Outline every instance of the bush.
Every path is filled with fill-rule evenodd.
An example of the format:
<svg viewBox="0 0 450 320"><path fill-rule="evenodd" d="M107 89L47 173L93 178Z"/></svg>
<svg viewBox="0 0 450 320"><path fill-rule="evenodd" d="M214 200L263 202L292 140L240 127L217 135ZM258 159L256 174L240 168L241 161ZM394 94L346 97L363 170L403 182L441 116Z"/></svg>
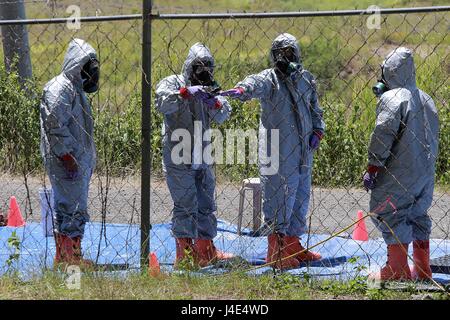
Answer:
<svg viewBox="0 0 450 320"><path fill-rule="evenodd" d="M140 164L141 144L141 109L140 105L141 101L140 96L134 95L129 101L120 111L114 112L107 110L99 112L94 112L94 117L95 123L94 132L97 149L97 172L104 174L112 174L116 175L125 174L130 171L134 171Z"/></svg>
<svg viewBox="0 0 450 320"><path fill-rule="evenodd" d="M337 99L339 85L319 81L319 89L322 93L321 104L325 111L326 137L315 157L313 176L313 184L324 186L358 186L367 163L367 147L375 121L375 111L376 101L365 79L355 80L345 83L349 87L346 99ZM26 84L27 89L21 84L17 75L13 73L7 74L4 69L0 69L0 169L16 173L41 169L41 160L39 150L39 92L32 82ZM106 110L99 113L94 107L95 129L95 139L98 151L98 160L97 171L103 174L123 175L139 170L141 158L141 96L137 93L118 111ZM439 60L429 58L418 74L418 86L433 96L440 113L440 153L437 161L436 178L438 183L446 185L450 183L450 114L447 103L449 95L446 74L438 71ZM259 124L259 103L255 101L245 103L231 101L233 112L231 118L223 125L218 128L223 131L227 129L257 129ZM269 65L269 61L236 61L228 60L223 68L229 71L226 75L219 74L219 82L223 83L224 88L234 85L233 81L253 72L256 64L261 70ZM163 117L152 105L151 145L152 149L153 173L157 174L161 173L161 129ZM217 173L231 180L238 181L245 177L258 175L257 165L246 164L238 165L217 165ZM318 79L335 77L338 68L329 68L318 60L311 70L318 75ZM331 43L325 44L320 42L309 48L309 55L313 55L314 50L323 50L326 44L331 55L337 56L338 46ZM323 90L322 86L328 86L327 90Z"/></svg>
<svg viewBox="0 0 450 320"><path fill-rule="evenodd" d="M39 127L39 95L32 81L21 82L18 75L13 72L9 73L5 71L4 67L0 66L0 166L1 170L14 173L23 172L28 172L39 167L41 162L40 158L39 149L40 134Z"/></svg>

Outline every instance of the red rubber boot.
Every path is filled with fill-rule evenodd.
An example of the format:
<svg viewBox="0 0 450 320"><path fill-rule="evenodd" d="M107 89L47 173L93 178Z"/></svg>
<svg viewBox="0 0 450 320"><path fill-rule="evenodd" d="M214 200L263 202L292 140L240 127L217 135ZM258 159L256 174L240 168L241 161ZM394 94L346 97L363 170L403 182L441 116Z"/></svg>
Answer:
<svg viewBox="0 0 450 320"><path fill-rule="evenodd" d="M176 238L176 260L174 266L175 269L179 269L182 264L184 266L182 267L190 268L194 268L196 263L194 255L194 252L193 239L189 238ZM195 264L190 266L189 267L190 264Z"/></svg>
<svg viewBox="0 0 450 320"><path fill-rule="evenodd" d="M81 244L81 237L76 237L70 240L74 241L73 242L74 258L78 265L83 267L86 268L93 268L94 264L93 260L85 259L83 258Z"/></svg>
<svg viewBox="0 0 450 320"><path fill-rule="evenodd" d="M196 239L195 244L195 251L197 258L198 263L200 267L204 267L210 264L214 263L218 260L230 259L234 257L234 255L229 253L224 252L217 250L212 240L202 239Z"/></svg>
<svg viewBox="0 0 450 320"><path fill-rule="evenodd" d="M70 238L62 234L56 233L55 236L56 252L54 260L54 266L57 267L60 265L65 264L70 264L70 263L73 259L74 254L73 251L73 247L72 242Z"/></svg>
<svg viewBox="0 0 450 320"><path fill-rule="evenodd" d="M83 259L81 251L81 237L70 238L66 235L57 233L55 236L56 248L56 252L54 262L54 266L57 268L65 268L68 266L75 265L86 269L88 268L92 268L94 264L91 260Z"/></svg>
<svg viewBox="0 0 450 320"><path fill-rule="evenodd" d="M411 274L410 269L408 265L408 258L407 253L409 244L392 244L387 247L388 250L387 257L388 260L386 264L379 272L375 273L369 275L369 279L374 280L388 281L393 280L411 280Z"/></svg>
<svg viewBox="0 0 450 320"><path fill-rule="evenodd" d="M415 280L430 280L432 277L432 273L430 265L430 256L429 241L417 240L413 242L413 252L414 266L411 271L412 278Z"/></svg>
<svg viewBox="0 0 450 320"><path fill-rule="evenodd" d="M292 236L286 236L287 250L290 256L291 255L297 253L298 253L295 257L299 262L303 262L314 261L320 260L323 257L318 253L310 251L305 251L305 248L301 245L300 240L298 237Z"/></svg>
<svg viewBox="0 0 450 320"><path fill-rule="evenodd" d="M281 234L275 233L268 236L268 251L266 259L267 263L273 263L272 266L276 268L281 270L294 268L298 267L300 263L294 256L290 257L288 246L285 236Z"/></svg>

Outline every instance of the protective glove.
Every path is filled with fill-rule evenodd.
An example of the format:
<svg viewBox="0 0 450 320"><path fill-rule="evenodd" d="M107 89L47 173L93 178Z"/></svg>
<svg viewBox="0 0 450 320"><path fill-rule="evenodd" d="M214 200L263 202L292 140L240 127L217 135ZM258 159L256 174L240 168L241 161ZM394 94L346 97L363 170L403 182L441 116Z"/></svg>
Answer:
<svg viewBox="0 0 450 320"><path fill-rule="evenodd" d="M231 98L237 98L241 97L244 93L244 89L242 87L238 87L229 90L223 91L219 94L222 96L227 96Z"/></svg>
<svg viewBox="0 0 450 320"><path fill-rule="evenodd" d="M222 104L219 99L218 99L215 97L211 97L211 98L203 100L204 104L210 108L211 109L220 109L222 108Z"/></svg>
<svg viewBox="0 0 450 320"><path fill-rule="evenodd" d="M66 170L67 176L69 179L73 180L77 178L79 174L78 165L75 158L74 158L72 154L68 153L59 158L62 162L63 166Z"/></svg>
<svg viewBox="0 0 450 320"><path fill-rule="evenodd" d="M315 132L311 135L309 143L312 150L314 151L318 149L320 145L320 142L323 137L323 133L322 133L318 131L313 131Z"/></svg>
<svg viewBox="0 0 450 320"><path fill-rule="evenodd" d="M364 187L366 191L367 191L371 190L375 188L375 184L378 171L379 171L379 167L370 165L370 167L369 165L365 174L364 173L363 181Z"/></svg>
<svg viewBox="0 0 450 320"><path fill-rule="evenodd" d="M195 98L196 99L202 101L211 98L211 95L207 92L204 91L203 86L199 86L182 87L180 90L180 95L185 99Z"/></svg>

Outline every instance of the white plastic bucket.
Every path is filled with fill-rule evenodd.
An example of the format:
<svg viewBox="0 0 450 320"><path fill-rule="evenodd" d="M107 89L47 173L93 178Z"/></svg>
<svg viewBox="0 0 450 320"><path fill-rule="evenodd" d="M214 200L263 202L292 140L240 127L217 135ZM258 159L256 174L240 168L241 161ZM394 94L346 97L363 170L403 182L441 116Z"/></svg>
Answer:
<svg viewBox="0 0 450 320"><path fill-rule="evenodd" d="M52 210L53 202L53 194L52 189L40 188L39 191L41 210L41 223L43 231L45 237L53 237L53 208Z"/></svg>

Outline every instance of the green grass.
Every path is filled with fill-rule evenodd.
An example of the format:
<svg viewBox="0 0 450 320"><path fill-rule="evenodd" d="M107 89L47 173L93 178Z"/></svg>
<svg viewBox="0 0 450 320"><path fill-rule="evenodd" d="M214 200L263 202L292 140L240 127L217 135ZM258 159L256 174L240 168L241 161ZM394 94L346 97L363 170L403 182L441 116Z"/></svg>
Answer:
<svg viewBox="0 0 450 320"><path fill-rule="evenodd" d="M169 1L163 0L153 0L153 10L157 12L168 13L195 12L194 13L219 11L222 12L231 11L235 12L246 11L295 11L300 10L305 11L347 9L365 9L372 5L376 5L384 8L397 7L444 5L449 3L445 0L381 0L377 1L369 0L325 0L321 1L301 0L282 0L278 1L266 0L216 0L212 2L208 0L173 0ZM133 14L141 12L142 4L142 0L98 0L96 1L78 1L77 5L79 5L83 15ZM68 0L58 0L56 6L46 5L42 2L31 2L27 3L27 15L34 18L38 17L67 16L66 9L68 6L74 4L74 1Z"/></svg>
<svg viewBox="0 0 450 320"><path fill-rule="evenodd" d="M409 299L418 293L413 290L407 291L401 291L368 289L363 278L352 281L342 282L329 280L321 281L285 274L276 276L266 275L256 277L245 275L241 273L232 273L220 276L208 277L196 277L188 275L173 275L160 278L153 278L146 275L134 274L129 275L125 278L101 275L87 274L82 275L80 289L69 289L66 284L66 278L61 275L49 272L40 277L25 282L11 276L0 277L0 299L43 299L47 300L72 299L166 299L170 300L199 299L290 299ZM429 295L435 299L448 299L448 295L440 293L434 293Z"/></svg>

